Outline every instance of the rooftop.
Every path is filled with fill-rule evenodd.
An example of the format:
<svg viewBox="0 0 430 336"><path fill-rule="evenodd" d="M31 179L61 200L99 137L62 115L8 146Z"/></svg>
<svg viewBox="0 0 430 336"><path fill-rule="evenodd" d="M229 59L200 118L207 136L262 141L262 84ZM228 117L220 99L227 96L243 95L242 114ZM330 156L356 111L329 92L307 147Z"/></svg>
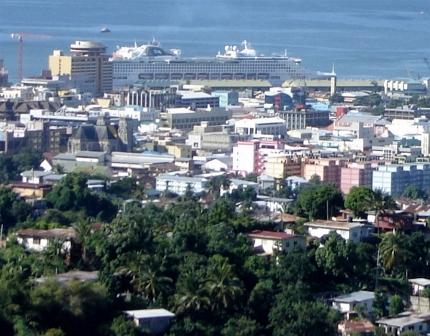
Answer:
<svg viewBox="0 0 430 336"><path fill-rule="evenodd" d="M382 324L397 327L403 327L428 321L430 321L430 315L407 315L405 316L400 316L392 318L386 318L375 321L379 324Z"/></svg>
<svg viewBox="0 0 430 336"><path fill-rule="evenodd" d="M75 154L76 157L87 158L98 158L96 159L102 158L105 154L106 156L106 152L96 151L80 151Z"/></svg>
<svg viewBox="0 0 430 336"><path fill-rule="evenodd" d="M376 297L375 296L374 292L369 291L365 291L361 290L363 291L358 291L343 295L334 298L333 300L334 302L351 303L360 302L374 299Z"/></svg>
<svg viewBox="0 0 430 336"><path fill-rule="evenodd" d="M124 311L126 314L136 319L156 318L163 317L173 317L176 315L175 314L165 309L143 309L141 310L130 310Z"/></svg>
<svg viewBox="0 0 430 336"><path fill-rule="evenodd" d="M409 282L413 284L416 284L420 286L430 286L430 279L424 278L415 278L413 279L409 279Z"/></svg>
<svg viewBox="0 0 430 336"><path fill-rule="evenodd" d="M259 238L277 240L288 239L296 236L284 232L266 231L264 230L255 230L248 234L249 237L255 238Z"/></svg>
<svg viewBox="0 0 430 336"><path fill-rule="evenodd" d="M365 224L354 222L341 221L325 220L314 220L316 221L304 223L306 224L303 225L310 227L323 227L335 229L348 230L356 227L360 227L365 226Z"/></svg>
<svg viewBox="0 0 430 336"><path fill-rule="evenodd" d="M76 231L72 228L56 228L54 229L45 230L29 229L25 229L17 231L17 235L20 237L31 237L41 238L68 239L75 239L77 235L76 236Z"/></svg>
<svg viewBox="0 0 430 336"><path fill-rule="evenodd" d="M369 320L346 320L340 323L345 327L345 331L349 336L349 334L358 333L369 333L373 332L375 327L374 326Z"/></svg>

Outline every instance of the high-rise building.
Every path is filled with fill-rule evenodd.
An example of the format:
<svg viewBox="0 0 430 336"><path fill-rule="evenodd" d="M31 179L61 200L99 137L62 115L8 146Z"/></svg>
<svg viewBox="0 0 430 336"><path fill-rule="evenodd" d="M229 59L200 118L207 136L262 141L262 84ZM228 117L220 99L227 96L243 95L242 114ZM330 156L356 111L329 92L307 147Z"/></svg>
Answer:
<svg viewBox="0 0 430 336"><path fill-rule="evenodd" d="M3 86L7 86L8 84L8 72L4 66L4 62L3 59L0 59L0 87Z"/></svg>
<svg viewBox="0 0 430 336"><path fill-rule="evenodd" d="M55 50L49 57L49 69L53 76L68 76L74 86L84 92L89 92L96 96L100 96L104 93L112 90L112 64L109 60L109 55L106 54L106 47L101 43L90 41L77 41L70 46L70 54L66 55L60 50Z"/></svg>
<svg viewBox="0 0 430 336"><path fill-rule="evenodd" d="M426 129L428 130L422 134L421 139L421 151L423 156L429 156L430 154L430 130Z"/></svg>

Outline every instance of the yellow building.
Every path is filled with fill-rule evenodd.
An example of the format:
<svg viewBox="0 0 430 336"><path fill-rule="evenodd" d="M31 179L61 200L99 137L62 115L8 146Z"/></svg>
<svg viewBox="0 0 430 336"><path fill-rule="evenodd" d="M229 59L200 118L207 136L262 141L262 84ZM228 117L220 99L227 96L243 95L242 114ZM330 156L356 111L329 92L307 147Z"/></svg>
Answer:
<svg viewBox="0 0 430 336"><path fill-rule="evenodd" d="M109 60L109 55L106 54L106 47L100 43L89 41L77 41L70 46L70 55L65 55L61 50L55 50L49 57L49 66L52 76L66 76L70 79L72 86L79 89L83 92L90 92L96 96L101 96L104 92L108 92L112 91L112 64Z"/></svg>
<svg viewBox="0 0 430 336"><path fill-rule="evenodd" d="M176 158L191 158L192 154L192 151L191 146L182 144L169 144L171 145L166 145L167 152L171 155L172 155Z"/></svg>
<svg viewBox="0 0 430 336"><path fill-rule="evenodd" d="M285 178L289 176L301 176L301 157L291 157L284 154L273 154L268 156L267 156L265 164L265 174L272 177L276 179L281 179Z"/></svg>

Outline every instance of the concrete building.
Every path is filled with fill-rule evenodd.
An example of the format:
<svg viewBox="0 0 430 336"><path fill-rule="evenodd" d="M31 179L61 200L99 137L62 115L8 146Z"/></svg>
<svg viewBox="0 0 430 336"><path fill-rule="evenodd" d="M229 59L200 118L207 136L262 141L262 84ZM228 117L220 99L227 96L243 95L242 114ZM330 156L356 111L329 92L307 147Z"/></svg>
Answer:
<svg viewBox="0 0 430 336"><path fill-rule="evenodd" d="M301 175L302 166L301 161L301 157L295 156L291 156L287 154L283 153L276 153L267 155L264 165L265 169L264 170L266 175L270 176L277 179L282 179L291 176L297 176Z"/></svg>
<svg viewBox="0 0 430 336"><path fill-rule="evenodd" d="M247 118L239 120L235 122L235 132L242 135L251 135L258 134L271 135L283 137L287 134L286 121L278 117L271 117L269 118L259 118L249 119Z"/></svg>
<svg viewBox="0 0 430 336"><path fill-rule="evenodd" d="M384 80L384 93L387 95L395 93L414 94L422 94L426 93L427 89L425 83L418 80L414 80L410 79L411 80Z"/></svg>
<svg viewBox="0 0 430 336"><path fill-rule="evenodd" d="M373 190L380 190L393 196L398 196L402 194L406 187L413 186L421 190L428 190L430 187L430 163L410 163L402 165L392 164L379 166L377 170L373 171L373 177L372 186Z"/></svg>
<svg viewBox="0 0 430 336"><path fill-rule="evenodd" d="M279 116L286 121L286 125L288 130L304 129L307 127L324 127L330 124L330 110L300 109L298 110L292 110L280 111Z"/></svg>
<svg viewBox="0 0 430 336"><path fill-rule="evenodd" d="M344 194L348 194L352 187L357 186L364 186L372 189L372 177L373 169L371 163L348 163L347 166L340 168L340 189Z"/></svg>
<svg viewBox="0 0 430 336"><path fill-rule="evenodd" d="M237 134L230 132L226 127L220 126L209 126L208 122L204 121L199 125L195 125L192 131L188 133L188 137L185 143L189 145L194 149L202 149L212 151L224 152L228 152L232 150L233 146L237 141L242 140L240 141L246 140L249 136L241 136Z"/></svg>
<svg viewBox="0 0 430 336"><path fill-rule="evenodd" d="M216 125L221 125L225 124L227 120L231 118L231 112L223 108L215 108L197 109L194 111L187 108L171 108L160 114L160 128L170 130L174 129L178 130L187 131L192 130L194 126L199 125L203 122L207 122L209 126Z"/></svg>
<svg viewBox="0 0 430 336"><path fill-rule="evenodd" d="M322 159L309 160L303 164L303 177L308 181L314 177L317 176L324 182L335 184L337 186L341 186L341 168L346 163L342 160L328 159L320 158Z"/></svg>
<svg viewBox="0 0 430 336"><path fill-rule="evenodd" d="M52 242L57 241L62 241L62 251L69 253L73 246L72 246L77 237L75 230L72 228L63 229L58 228L54 229L44 230L29 229L25 229L17 231L16 235L18 243L24 246L28 250L40 252L45 251Z"/></svg>
<svg viewBox="0 0 430 336"><path fill-rule="evenodd" d="M0 59L0 87L9 85L8 84L8 72L5 67L3 59Z"/></svg>
<svg viewBox="0 0 430 336"><path fill-rule="evenodd" d="M293 100L291 96L285 92L282 91L286 89L278 89L277 91L275 87L274 89L264 92L265 104L269 104L272 105L275 112L292 108L293 104Z"/></svg>
<svg viewBox="0 0 430 336"><path fill-rule="evenodd" d="M233 90L231 91L224 91L218 90L220 91L213 91L211 95L219 98L219 106L225 108L229 106L235 105L239 105L238 104L239 95L238 92Z"/></svg>
<svg viewBox="0 0 430 336"><path fill-rule="evenodd" d="M176 175L167 174L163 174L156 177L156 189L161 192L168 191L179 195L183 195L189 190L194 193L199 193L203 191L207 191L209 186L209 181L207 178L197 177L192 177Z"/></svg>
<svg viewBox="0 0 430 336"><path fill-rule="evenodd" d="M430 156L430 131L428 128L426 131L422 133L421 138L421 152L423 156Z"/></svg>
<svg viewBox="0 0 430 336"><path fill-rule="evenodd" d="M410 313L405 313L395 317L379 319L376 322L380 328L381 327L384 333L389 336L400 336L404 332L409 331L417 333L419 335L427 335L430 330L430 315L421 315Z"/></svg>
<svg viewBox="0 0 430 336"><path fill-rule="evenodd" d="M140 310L130 310L123 312L132 319L136 326L140 328L151 335L161 335L165 333L171 324L171 320L175 317L175 314L165 309L144 309Z"/></svg>
<svg viewBox="0 0 430 336"><path fill-rule="evenodd" d="M412 294L414 295L418 295L425 290L430 288L430 279L424 278L415 278L413 279L409 279L409 282L412 287Z"/></svg>
<svg viewBox="0 0 430 336"><path fill-rule="evenodd" d="M247 235L252 239L254 248L257 252L266 254L267 255L272 255L276 251L283 251L287 252L291 251L296 248L305 248L306 245L304 236L289 234L285 232L280 232L257 230L255 230Z"/></svg>
<svg viewBox="0 0 430 336"><path fill-rule="evenodd" d="M125 88L118 93L118 99L116 105L119 106L128 105L139 106L147 108L153 108L157 109L174 107L176 98L177 100L176 88L158 88L142 87L137 84L130 88Z"/></svg>
<svg viewBox="0 0 430 336"><path fill-rule="evenodd" d="M361 290L361 291L354 292L336 297L332 299L332 307L342 313L347 313L354 312L358 307L363 313L367 314L371 314L373 310L373 304L375 297L374 292Z"/></svg>
<svg viewBox="0 0 430 336"><path fill-rule="evenodd" d="M96 96L100 96L105 92L112 91L112 64L109 60L109 55L106 54L106 47L101 43L89 41L77 41L70 45L70 55L65 55L61 50L55 50L49 57L49 66L52 76L68 76L73 86L84 92L89 92Z"/></svg>
<svg viewBox="0 0 430 336"><path fill-rule="evenodd" d="M232 156L233 160L233 171L243 175L251 173L259 174L264 173L266 161L268 156L274 154L283 152L283 144L279 141L261 141L253 140L251 141L239 141L235 147L233 147L233 152Z"/></svg>
<svg viewBox="0 0 430 336"><path fill-rule="evenodd" d="M198 92L183 90L176 91L175 107L188 107L192 109L201 108L206 108L209 106L213 108L219 107L219 97L200 91Z"/></svg>
<svg viewBox="0 0 430 336"><path fill-rule="evenodd" d="M307 229L309 235L313 237L320 238L330 233L331 232L335 232L340 235L343 239L357 242L364 238L369 236L370 232L370 226L362 223L356 222L337 221L323 220L315 220L317 221L309 222L304 224Z"/></svg>

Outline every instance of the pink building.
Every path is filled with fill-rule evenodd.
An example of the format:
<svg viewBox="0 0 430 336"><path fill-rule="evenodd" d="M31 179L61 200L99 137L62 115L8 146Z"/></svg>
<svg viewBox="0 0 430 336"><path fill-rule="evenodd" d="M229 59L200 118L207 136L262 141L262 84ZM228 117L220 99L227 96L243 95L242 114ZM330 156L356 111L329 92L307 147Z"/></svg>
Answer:
<svg viewBox="0 0 430 336"><path fill-rule="evenodd" d="M333 159L318 159L307 162L303 166L303 176L306 180L310 180L313 176L317 176L324 182L335 184L336 186L340 186L340 174L341 168L344 164L344 161Z"/></svg>
<svg viewBox="0 0 430 336"><path fill-rule="evenodd" d="M364 186L372 188L372 171L373 171L371 163L349 163L347 167L342 167L340 174L340 187L341 191L345 194L349 193L350 189L354 186Z"/></svg>
<svg viewBox="0 0 430 336"><path fill-rule="evenodd" d="M261 141L254 140L250 141L244 141L238 142L236 146L233 149L232 160L233 158L233 171L245 176L246 175L251 173L260 174L264 173L266 159L269 154L280 153L284 150L284 144L280 141Z"/></svg>

